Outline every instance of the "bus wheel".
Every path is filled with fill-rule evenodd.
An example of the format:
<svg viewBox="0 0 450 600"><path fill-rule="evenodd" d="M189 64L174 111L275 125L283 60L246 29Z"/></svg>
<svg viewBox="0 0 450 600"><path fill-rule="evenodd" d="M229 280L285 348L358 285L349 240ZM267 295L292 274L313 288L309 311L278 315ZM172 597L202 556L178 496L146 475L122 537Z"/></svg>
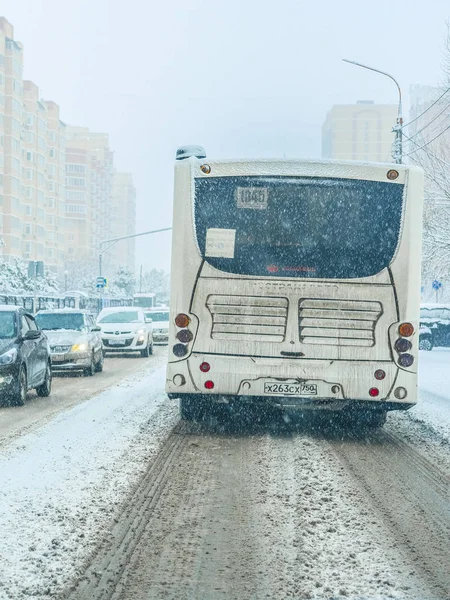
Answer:
<svg viewBox="0 0 450 600"><path fill-rule="evenodd" d="M204 405L203 401L194 397L181 397L180 400L180 415L183 420L190 421L197 421L201 420L204 414Z"/></svg>

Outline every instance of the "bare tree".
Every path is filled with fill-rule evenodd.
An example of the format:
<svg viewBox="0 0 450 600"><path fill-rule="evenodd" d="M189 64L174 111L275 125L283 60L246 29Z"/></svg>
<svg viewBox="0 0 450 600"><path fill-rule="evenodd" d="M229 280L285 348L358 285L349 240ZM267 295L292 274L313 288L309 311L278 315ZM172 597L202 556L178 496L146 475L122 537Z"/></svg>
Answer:
<svg viewBox="0 0 450 600"><path fill-rule="evenodd" d="M437 91L437 99L428 109L423 116L415 121L415 131L407 131L406 138L408 145L408 152L412 161L423 168L425 176L425 196L423 228L423 280L440 279L446 279L450 282L450 91L446 91L450 88L450 23L448 23L444 52L442 89Z"/></svg>

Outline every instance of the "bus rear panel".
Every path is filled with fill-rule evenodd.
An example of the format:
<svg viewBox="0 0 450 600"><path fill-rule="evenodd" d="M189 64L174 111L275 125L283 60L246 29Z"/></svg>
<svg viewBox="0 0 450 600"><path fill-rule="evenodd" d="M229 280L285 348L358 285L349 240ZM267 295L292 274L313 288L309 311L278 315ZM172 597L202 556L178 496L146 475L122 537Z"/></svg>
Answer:
<svg viewBox="0 0 450 600"><path fill-rule="evenodd" d="M191 157L176 164L173 242L171 307L167 392L172 396L201 402L260 401L300 409L340 409L356 404L387 411L409 407L417 402L417 371L420 289L422 175L419 169L405 166L324 161L213 161Z"/></svg>

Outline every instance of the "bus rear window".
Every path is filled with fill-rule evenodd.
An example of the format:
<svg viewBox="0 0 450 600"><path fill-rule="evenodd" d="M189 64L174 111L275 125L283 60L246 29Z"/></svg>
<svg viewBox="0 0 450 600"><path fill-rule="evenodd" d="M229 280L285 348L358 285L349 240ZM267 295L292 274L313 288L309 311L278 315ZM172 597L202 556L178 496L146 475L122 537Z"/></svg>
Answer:
<svg viewBox="0 0 450 600"><path fill-rule="evenodd" d="M195 180L195 226L198 244L203 257L214 267L226 272L256 276L338 278L356 278L374 275L389 265L397 247L401 225L403 198L403 186L399 184L361 180L295 177L223 177L219 178L200 178Z"/></svg>

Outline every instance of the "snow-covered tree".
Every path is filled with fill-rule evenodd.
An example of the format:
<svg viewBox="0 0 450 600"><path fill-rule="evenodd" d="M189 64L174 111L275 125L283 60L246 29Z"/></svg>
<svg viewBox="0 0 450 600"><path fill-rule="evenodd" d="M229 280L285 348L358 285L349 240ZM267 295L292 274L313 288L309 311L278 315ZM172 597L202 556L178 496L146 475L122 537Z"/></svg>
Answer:
<svg viewBox="0 0 450 600"><path fill-rule="evenodd" d="M56 274L47 269L43 277L38 277L34 280L28 276L28 262L18 259L11 262L0 259L0 293L7 293L23 295L30 295L34 293L34 288L39 295L58 295L59 291L59 286Z"/></svg>
<svg viewBox="0 0 450 600"><path fill-rule="evenodd" d="M134 292L135 284L135 280L133 272L129 268L125 266L121 266L116 272L109 282L109 293L115 295L128 296L132 296Z"/></svg>
<svg viewBox="0 0 450 600"><path fill-rule="evenodd" d="M450 120L450 92L444 93L450 86L450 26L448 26L444 60L443 83L440 90L437 90L435 104L419 118L415 120L413 130L406 128L406 151L410 156L410 160L423 168L425 176L425 194L423 230L423 281L428 283L433 279L443 279L450 282Z"/></svg>
<svg viewBox="0 0 450 600"><path fill-rule="evenodd" d="M142 279L142 292L148 292L155 293L157 303L166 302L168 301L170 289L170 277L168 273L163 270L153 269L144 273Z"/></svg>

